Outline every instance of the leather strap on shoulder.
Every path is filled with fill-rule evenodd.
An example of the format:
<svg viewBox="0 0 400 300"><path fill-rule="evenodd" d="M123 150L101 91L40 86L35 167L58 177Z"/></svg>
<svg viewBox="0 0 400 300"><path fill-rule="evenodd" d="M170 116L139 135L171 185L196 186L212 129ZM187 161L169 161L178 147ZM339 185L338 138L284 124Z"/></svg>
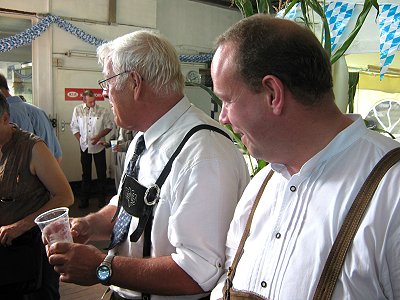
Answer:
<svg viewBox="0 0 400 300"><path fill-rule="evenodd" d="M373 196L382 178L391 167L400 160L400 148L395 148L387 153L378 163L373 169L362 186L347 215L343 223L330 252L321 276L313 299L316 300L326 300L331 299L337 280L342 269L347 252L351 244Z"/></svg>
<svg viewBox="0 0 400 300"><path fill-rule="evenodd" d="M263 182L258 193L254 202L247 221L242 237L235 256L231 266L228 271L226 280L225 285L223 289L224 299L229 299L229 291L232 286L233 277L234 277L238 263L243 253L244 243L245 245L246 240L249 235L252 222L256 209L263 193L267 184L275 171L271 170L266 177Z"/></svg>

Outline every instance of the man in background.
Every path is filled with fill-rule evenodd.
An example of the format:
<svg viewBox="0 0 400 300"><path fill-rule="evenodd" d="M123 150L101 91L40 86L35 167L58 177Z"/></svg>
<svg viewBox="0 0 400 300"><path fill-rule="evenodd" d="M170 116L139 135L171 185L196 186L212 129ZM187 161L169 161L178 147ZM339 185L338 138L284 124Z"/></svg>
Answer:
<svg viewBox="0 0 400 300"><path fill-rule="evenodd" d="M116 127L114 133L110 137L110 142L100 141L107 148L111 148L113 155L114 153L115 173L115 187L118 192L119 185L124 171L124 167L126 154L130 144L137 132L125 129L120 127ZM115 140L117 142L115 146L112 145L111 140Z"/></svg>
<svg viewBox="0 0 400 300"><path fill-rule="evenodd" d="M73 113L70 126L72 132L78 141L80 148L82 172L82 195L79 201L79 208L87 208L89 205L89 200L91 195L92 179L92 158L94 161L97 175L98 189L98 207L101 208L106 204L106 161L105 148L100 141L104 141L104 137L112 130L113 126L112 114L109 110L96 104L94 92L90 90L86 90L83 94L83 103L75 107Z"/></svg>
<svg viewBox="0 0 400 300"><path fill-rule="evenodd" d="M5 96L10 107L10 122L17 124L22 129L33 133L40 137L44 140L48 147L59 163L62 161L62 151L54 129L45 111L38 107L25 101L18 96L12 96L10 93L7 81L4 75L0 73L0 90Z"/></svg>

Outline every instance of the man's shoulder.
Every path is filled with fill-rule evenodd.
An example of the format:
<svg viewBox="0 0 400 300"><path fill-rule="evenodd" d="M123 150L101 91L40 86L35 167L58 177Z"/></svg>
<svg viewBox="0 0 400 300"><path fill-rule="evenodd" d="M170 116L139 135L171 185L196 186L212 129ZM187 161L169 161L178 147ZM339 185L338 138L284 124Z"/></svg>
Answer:
<svg viewBox="0 0 400 300"><path fill-rule="evenodd" d="M105 113L109 111L106 107L101 106L97 104L95 106L96 111L100 113Z"/></svg>
<svg viewBox="0 0 400 300"><path fill-rule="evenodd" d="M28 111L34 113L38 115L44 114L47 115L45 111L41 108L35 105L30 103L24 102L25 107L27 107Z"/></svg>
<svg viewBox="0 0 400 300"><path fill-rule="evenodd" d="M22 104L24 103L20 97L16 96L9 96L7 97L6 98L7 102L11 105L14 104L18 104L16 103L20 104L22 103Z"/></svg>

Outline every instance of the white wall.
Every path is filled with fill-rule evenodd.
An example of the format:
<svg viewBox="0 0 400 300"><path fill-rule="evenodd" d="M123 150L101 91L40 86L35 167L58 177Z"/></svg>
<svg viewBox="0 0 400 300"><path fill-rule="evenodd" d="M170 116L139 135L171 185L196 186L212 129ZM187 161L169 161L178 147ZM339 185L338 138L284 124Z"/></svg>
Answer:
<svg viewBox="0 0 400 300"><path fill-rule="evenodd" d="M240 11L226 8L218 7L196 2L183 0L158 0L157 11L157 28L176 46L178 51L182 53L201 52L210 52L213 48L213 43L216 37L241 18Z"/></svg>

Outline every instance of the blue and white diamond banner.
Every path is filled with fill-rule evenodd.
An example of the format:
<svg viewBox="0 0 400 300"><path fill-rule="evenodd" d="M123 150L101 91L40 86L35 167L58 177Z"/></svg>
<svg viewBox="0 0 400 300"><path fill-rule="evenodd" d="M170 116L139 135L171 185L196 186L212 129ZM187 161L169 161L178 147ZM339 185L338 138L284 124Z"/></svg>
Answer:
<svg viewBox="0 0 400 300"><path fill-rule="evenodd" d="M0 40L0 53L10 51L16 48L27 45L32 44L33 40L40 36L44 32L48 29L51 24L55 24L65 31L92 45L98 46L107 41L91 35L58 16L48 15L42 19L36 24L22 32L13 36L1 39ZM206 54L184 55L180 55L179 58L182 62L191 62L204 63L212 61L213 53L204 53Z"/></svg>
<svg viewBox="0 0 400 300"><path fill-rule="evenodd" d="M344 30L345 30L353 14L355 3L331 2L324 8L330 31L331 37L331 48L332 54L336 48L339 44L342 39Z"/></svg>
<svg viewBox="0 0 400 300"><path fill-rule="evenodd" d="M400 6L392 4L379 5L380 9L379 17L380 39L380 78L381 80L392 62L397 51L400 50Z"/></svg>
<svg viewBox="0 0 400 300"><path fill-rule="evenodd" d="M295 20L295 18L297 18L301 12L302 11L298 12L298 8L300 7L300 2L298 2L286 13L288 14L284 15L285 9L280 10L276 15L276 17L281 18L287 19L290 20Z"/></svg>
<svg viewBox="0 0 400 300"><path fill-rule="evenodd" d="M57 24L57 26L79 38L85 42L89 43L93 45L98 46L105 42L104 40L95 37L87 33L75 26L69 22L64 20L57 16L49 15L44 18L40 20L37 24L16 35L6 38L0 39L0 52L4 52L9 51L18 47L31 44L33 41L49 28L49 26L53 23Z"/></svg>

